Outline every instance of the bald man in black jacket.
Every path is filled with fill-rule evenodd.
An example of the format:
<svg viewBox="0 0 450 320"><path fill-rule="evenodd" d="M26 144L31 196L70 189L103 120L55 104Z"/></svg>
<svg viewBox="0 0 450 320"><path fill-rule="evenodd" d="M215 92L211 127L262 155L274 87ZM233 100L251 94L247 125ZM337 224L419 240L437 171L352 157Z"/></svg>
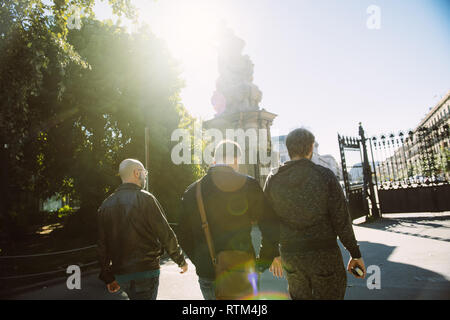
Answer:
<svg viewBox="0 0 450 320"><path fill-rule="evenodd" d="M98 211L98 254L101 270L99 278L105 282L108 290L112 293L122 290L131 299L143 299L156 300L159 283L160 258L165 249L171 258L181 268L181 272L185 273L188 267L174 232L169 225L166 219L165 214L158 200L151 194L143 189L145 185L145 179L147 172L142 163L134 159L126 159L120 164L119 173L123 183L103 202Z"/></svg>

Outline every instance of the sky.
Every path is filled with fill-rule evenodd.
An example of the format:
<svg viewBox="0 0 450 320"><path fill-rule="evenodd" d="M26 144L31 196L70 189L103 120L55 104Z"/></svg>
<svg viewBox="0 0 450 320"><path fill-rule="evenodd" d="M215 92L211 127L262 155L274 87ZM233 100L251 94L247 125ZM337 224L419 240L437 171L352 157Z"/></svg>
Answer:
<svg viewBox="0 0 450 320"><path fill-rule="evenodd" d="M148 24L156 35L165 40L174 57L181 61L186 86L181 93L182 102L192 115L207 120L215 115L211 100L217 77L217 51L214 45L214 32L217 22L222 21L247 43L243 53L249 55L254 65L254 82L264 94L260 107L278 115L272 126L272 135L286 134L294 128L305 127L313 132L319 145L319 154L331 154L340 162L337 134L357 135L360 121L369 136L414 129L425 115L450 89L450 0L348 0L344 1L320 0L133 0L139 11L139 22ZM373 13L367 11L372 4L380 9L379 29L368 29L367 22ZM109 18L112 14L105 4L96 5L95 13L99 19Z"/></svg>

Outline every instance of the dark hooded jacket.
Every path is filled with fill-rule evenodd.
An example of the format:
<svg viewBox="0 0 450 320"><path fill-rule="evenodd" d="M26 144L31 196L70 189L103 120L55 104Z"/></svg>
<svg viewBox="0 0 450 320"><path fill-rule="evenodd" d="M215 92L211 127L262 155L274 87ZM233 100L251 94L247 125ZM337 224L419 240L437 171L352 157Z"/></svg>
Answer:
<svg viewBox="0 0 450 320"><path fill-rule="evenodd" d="M196 199L196 187L200 180L206 214L216 254L224 250L235 250L246 251L255 255L251 234L253 224L258 223L262 236L262 243L259 254L258 266L265 268L271 263L274 257L279 256L278 242L279 232L278 222L259 184L254 178L241 174L226 166L219 165L209 169L207 175L187 188L182 199L183 210L179 222L177 233L180 243L184 251L194 264L199 277L210 279L214 279L215 275L206 240Z"/></svg>

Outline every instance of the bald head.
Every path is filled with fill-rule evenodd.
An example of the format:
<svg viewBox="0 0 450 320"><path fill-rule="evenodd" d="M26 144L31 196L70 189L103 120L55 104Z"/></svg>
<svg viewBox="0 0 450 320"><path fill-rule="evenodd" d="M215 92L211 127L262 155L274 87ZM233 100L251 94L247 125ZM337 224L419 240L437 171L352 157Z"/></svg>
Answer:
<svg viewBox="0 0 450 320"><path fill-rule="evenodd" d="M119 174L123 183L133 183L138 185L144 188L145 182L145 178L146 172L144 167L142 163L135 159L125 159L120 163L119 168Z"/></svg>

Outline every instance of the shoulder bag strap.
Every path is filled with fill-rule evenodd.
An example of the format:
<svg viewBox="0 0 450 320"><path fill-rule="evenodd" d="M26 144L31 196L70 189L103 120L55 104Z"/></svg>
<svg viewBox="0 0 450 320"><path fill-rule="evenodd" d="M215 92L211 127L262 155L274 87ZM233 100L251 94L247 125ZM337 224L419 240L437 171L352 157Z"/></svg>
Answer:
<svg viewBox="0 0 450 320"><path fill-rule="evenodd" d="M201 218L202 223L202 227L204 231L209 250L210 255L213 265L216 265L215 251L214 246L212 239L211 234L207 220L201 190L201 180L197 183L196 190L196 198Z"/></svg>

